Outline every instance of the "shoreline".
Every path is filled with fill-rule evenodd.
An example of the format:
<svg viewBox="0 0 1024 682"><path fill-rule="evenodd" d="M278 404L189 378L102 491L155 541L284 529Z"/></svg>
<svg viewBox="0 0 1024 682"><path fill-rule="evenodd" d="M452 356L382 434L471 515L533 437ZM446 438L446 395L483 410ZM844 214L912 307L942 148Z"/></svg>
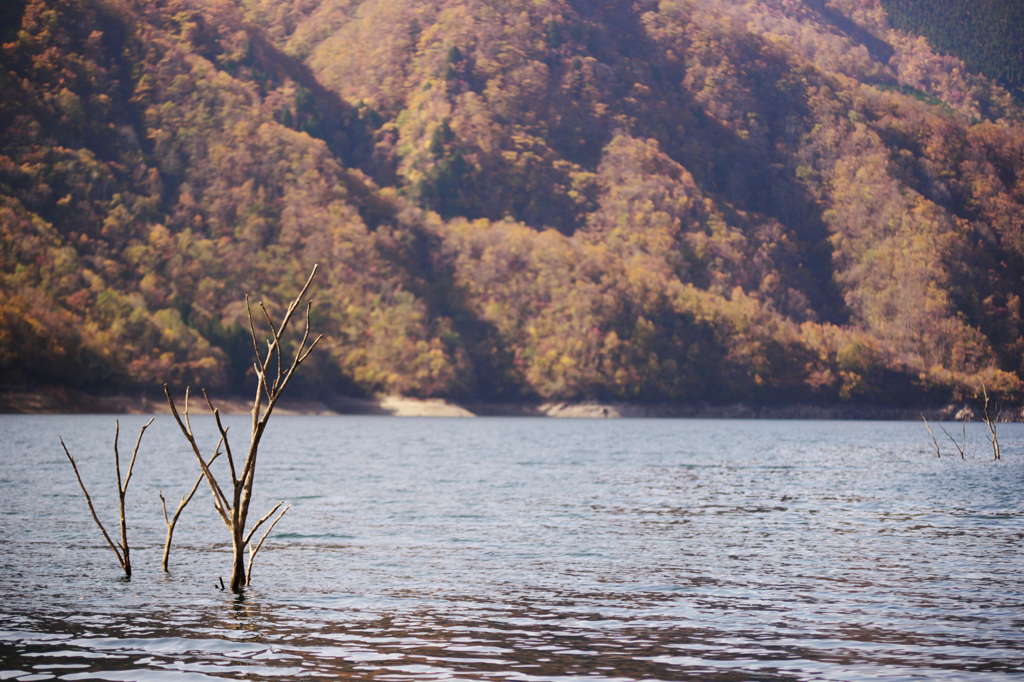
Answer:
<svg viewBox="0 0 1024 682"><path fill-rule="evenodd" d="M366 398L332 396L318 401L283 397L274 412L284 415L369 415L403 417L499 417L598 418L787 419L800 420L871 420L918 421L923 416L930 421L959 421L966 415L969 421L981 420L981 408L967 403L912 408L861 404L815 405L808 404L756 405L741 403L722 405L671 403L644 404L586 401L554 401L534 403L495 403L472 401L449 401L437 398L422 399L393 396ZM32 391L0 392L0 414L170 414L167 402L144 395L132 396L124 395L96 396L66 388L48 388ZM251 410L251 399L239 395L215 400L215 404L223 414L248 414ZM1024 422L1024 408L1014 405L1003 410L1000 422Z"/></svg>

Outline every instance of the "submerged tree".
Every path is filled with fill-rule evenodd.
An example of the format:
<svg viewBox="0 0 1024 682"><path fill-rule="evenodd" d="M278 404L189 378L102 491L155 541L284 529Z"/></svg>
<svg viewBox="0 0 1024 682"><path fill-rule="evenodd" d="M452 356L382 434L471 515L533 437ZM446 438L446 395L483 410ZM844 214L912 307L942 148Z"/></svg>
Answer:
<svg viewBox="0 0 1024 682"><path fill-rule="evenodd" d="M983 402L982 404L983 416L990 433L990 442L992 446L994 459L1001 460L1001 453L997 435L997 425L1001 416L1002 410L1002 405L999 405L994 416L990 412L990 398L984 384L982 384Z"/></svg>
<svg viewBox="0 0 1024 682"><path fill-rule="evenodd" d="M227 495L208 466L213 460L206 462L195 439L189 420L188 393L186 388L184 409L180 416L166 383L164 388L170 408L183 434L191 446L214 496L214 506L232 535L233 565L230 588L236 591L249 584L253 560L270 531L289 508L282 509L257 544L253 545L251 541L256 531L282 507L283 501L276 505L247 531L246 527L253 489L259 445L268 421L279 398L296 371L322 337L318 336L307 348L311 302L307 302L305 331L290 364L286 368L281 346L285 332L316 274L317 265L313 269L297 297L290 303L280 324L276 325L261 301L259 305L270 328L272 339L268 339L266 353L261 354L247 294L246 307L250 331L256 356L254 367L257 377L256 393L253 401L250 443L240 471L236 468L226 429L221 422L220 415L204 389L203 394L216 422L231 476L231 486ZM244 560L244 549L249 546L248 566ZM264 396L267 401L265 410L263 403Z"/></svg>
<svg viewBox="0 0 1024 682"><path fill-rule="evenodd" d="M146 424L141 427L137 441L135 445L127 473L122 483L118 449L119 429L119 421L115 421L114 455L119 501L119 509L121 541L118 545L114 543L97 515L90 496L81 477L74 459L63 440L59 437L62 446L73 468L90 510L92 517L101 531L108 544L114 552L120 565L129 579L133 573L130 558L130 550L127 535L127 525L125 511L125 497L127 488L130 481L140 443L144 432L153 421L152 417Z"/></svg>
<svg viewBox="0 0 1024 682"><path fill-rule="evenodd" d="M169 555L174 531L178 520L182 512L191 500L205 477L205 473L200 473L190 491L187 495L183 494L180 500L177 508L172 516L168 517L166 502L161 490L159 493L159 498L162 504L164 521L167 528L167 532L162 560L162 569L165 573L169 571ZM207 464L208 467L220 454L220 442L213 455Z"/></svg>

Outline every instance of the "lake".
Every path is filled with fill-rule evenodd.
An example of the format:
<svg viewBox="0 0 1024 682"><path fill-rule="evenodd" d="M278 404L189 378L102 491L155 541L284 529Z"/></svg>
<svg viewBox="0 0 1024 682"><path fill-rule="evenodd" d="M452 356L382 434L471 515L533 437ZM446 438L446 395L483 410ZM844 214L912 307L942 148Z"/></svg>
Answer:
<svg viewBox="0 0 1024 682"><path fill-rule="evenodd" d="M0 415L0 679L45 680L353 679L358 680L1018 680L1024 671L1024 424L999 425L1003 460L993 462L984 424L968 425L968 457L936 457L923 423L687 420L435 419L279 416L271 420L259 459L253 520L280 499L293 505L256 557L252 586L239 595L219 590L218 579L230 577L229 536L202 487L177 526L169 575L159 571L165 531L157 492L162 490L172 508L195 480L198 466L171 417L159 416L144 438L127 498L134 576L127 582L93 521L56 436L64 436L109 532L117 529L112 453L114 416L26 416ZM143 417L120 417L122 466L126 465ZM203 448L216 444L211 419L192 420ZM244 451L247 418L231 417L234 451Z"/></svg>

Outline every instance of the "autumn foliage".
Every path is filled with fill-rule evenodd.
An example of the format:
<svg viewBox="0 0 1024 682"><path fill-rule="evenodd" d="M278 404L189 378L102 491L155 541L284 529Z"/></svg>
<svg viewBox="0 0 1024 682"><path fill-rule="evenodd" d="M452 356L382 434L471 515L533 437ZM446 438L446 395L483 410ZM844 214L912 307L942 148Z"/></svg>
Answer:
<svg viewBox="0 0 1024 682"><path fill-rule="evenodd" d="M308 392L385 393L499 400L601 398L647 401L935 401L979 389L1019 398L1024 376L1021 299L1024 294L1024 135L1019 104L1006 90L912 34L893 29L878 0L815 2L488 0L26 0L5 6L0 71L0 379L8 387L60 383L95 390L145 389L166 382L238 391L252 371L242 292L275 301L294 298L312 265L320 262L313 325L326 335L303 380Z"/></svg>

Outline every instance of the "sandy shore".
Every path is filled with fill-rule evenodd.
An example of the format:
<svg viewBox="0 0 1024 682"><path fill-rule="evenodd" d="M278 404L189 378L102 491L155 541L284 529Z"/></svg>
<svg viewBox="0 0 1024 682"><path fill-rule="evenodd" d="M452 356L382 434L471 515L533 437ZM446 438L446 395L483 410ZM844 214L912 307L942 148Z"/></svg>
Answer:
<svg viewBox="0 0 1024 682"><path fill-rule="evenodd" d="M349 414L412 417L536 416L558 418L717 418L766 419L920 420L922 414L930 420L958 420L964 416L974 420L981 419L980 409L972 405L954 404L938 407L910 408L867 405L787 405L763 406L740 404L718 406L703 404L641 404L582 402L507 403L453 402L440 399L419 399L396 396L385 396L372 399L335 396L320 400L307 400L283 397L275 411L280 414L331 415ZM166 401L150 395L128 396L96 396L64 388L49 388L32 391L0 392L0 413L41 414L169 414ZM225 414L246 414L252 409L249 397L214 398L215 405ZM1024 421L1021 406L1003 409L1001 421ZM195 407L206 409L204 401ZM180 408L184 399L176 398Z"/></svg>

